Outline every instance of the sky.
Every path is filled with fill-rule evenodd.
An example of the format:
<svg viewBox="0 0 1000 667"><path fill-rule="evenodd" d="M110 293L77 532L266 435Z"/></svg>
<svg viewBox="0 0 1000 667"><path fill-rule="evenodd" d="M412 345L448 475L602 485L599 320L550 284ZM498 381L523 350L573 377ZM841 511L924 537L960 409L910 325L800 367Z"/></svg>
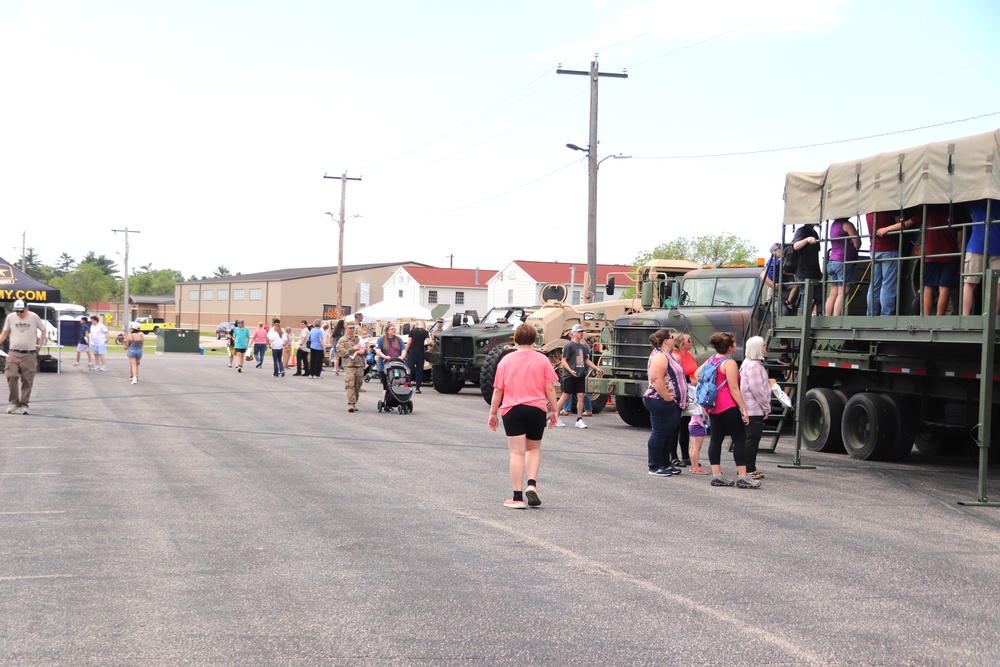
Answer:
<svg viewBox="0 0 1000 667"><path fill-rule="evenodd" d="M598 171L597 262L630 264L638 254L675 239L727 232L750 241L762 254L781 234L783 180L788 171L820 171L837 162L1000 128L1000 4L992 0L772 0L693 3L659 0L366 1L318 0L26 1L0 2L0 128L0 256L16 263L23 244L52 266L64 251L78 261L91 251L122 263L129 228L129 266L179 270L184 276L210 276L222 265L234 273L337 264L339 206L341 173L363 180L347 182L344 264L414 261L441 267L500 269L511 259L587 263L587 161L565 144L589 145L589 78L555 73L558 67L586 71L596 56L601 72L627 72L628 78L600 78L597 157L632 156L605 160Z"/></svg>

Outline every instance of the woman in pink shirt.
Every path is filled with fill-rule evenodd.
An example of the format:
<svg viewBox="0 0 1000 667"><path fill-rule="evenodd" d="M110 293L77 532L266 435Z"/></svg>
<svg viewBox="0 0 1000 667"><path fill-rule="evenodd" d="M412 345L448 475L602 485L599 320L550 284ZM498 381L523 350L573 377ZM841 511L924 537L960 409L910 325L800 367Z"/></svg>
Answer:
<svg viewBox="0 0 1000 667"><path fill-rule="evenodd" d="M268 345L268 329L264 327L264 322L259 322L258 328L252 333L253 353L253 358L257 361L256 368L261 368Z"/></svg>
<svg viewBox="0 0 1000 667"><path fill-rule="evenodd" d="M736 339L734 334L726 332L716 332L710 337L709 344L717 352L696 371L696 380L700 378L710 364L718 366L715 379L718 390L714 407L708 410L710 429L709 459L713 476L711 482L712 486L733 486L734 482L723 475L721 469L721 453L723 441L727 435L731 437L738 478L735 484L741 488L756 488L760 486L760 481L747 478L745 455L746 429L749 420L745 403L740 390L740 379L737 363L731 358L736 348Z"/></svg>
<svg viewBox="0 0 1000 667"><path fill-rule="evenodd" d="M525 509L528 505L535 507L541 505L536 482L540 464L540 446L546 425L550 428L554 427L558 419L555 407L557 403L554 386L558 378L548 358L532 348L536 338L534 326L523 324L515 329L514 340L517 350L503 357L497 367L494 379L494 388L488 420L489 429L496 432L499 422L498 413L503 420L510 456L510 472L514 496L503 503L509 509ZM525 471L528 478L526 488L524 484Z"/></svg>

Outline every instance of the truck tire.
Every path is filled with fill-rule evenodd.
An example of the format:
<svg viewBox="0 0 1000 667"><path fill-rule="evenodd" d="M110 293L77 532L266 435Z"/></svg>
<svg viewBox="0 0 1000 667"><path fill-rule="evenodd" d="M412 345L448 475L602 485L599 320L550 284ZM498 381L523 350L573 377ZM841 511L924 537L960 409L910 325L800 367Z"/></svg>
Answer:
<svg viewBox="0 0 1000 667"><path fill-rule="evenodd" d="M434 389L440 393L447 394L454 394L459 392L465 384L463 376L453 374L442 364L433 366L432 378Z"/></svg>
<svg viewBox="0 0 1000 667"><path fill-rule="evenodd" d="M892 394L884 394L880 396L889 404L892 411L896 436L891 450L887 458L891 461L901 461L907 458L912 450L915 443L916 433L916 416L909 401L901 396Z"/></svg>
<svg viewBox="0 0 1000 667"><path fill-rule="evenodd" d="M810 451L825 452L844 452L844 446L841 436L841 426L845 404L841 397L833 390L825 388L814 388L805 392L801 428L803 446Z"/></svg>
<svg viewBox="0 0 1000 667"><path fill-rule="evenodd" d="M158 326L154 326L153 330L153 334L156 335L158 335L160 331L160 327Z"/></svg>
<svg viewBox="0 0 1000 667"><path fill-rule="evenodd" d="M594 394L590 394L592 409L592 413L596 415L603 411L608 402L609 394Z"/></svg>
<svg viewBox="0 0 1000 667"><path fill-rule="evenodd" d="M628 425L638 427L650 427L650 417L648 412L643 405L641 397L627 396L616 396L615 402L619 415Z"/></svg>
<svg viewBox="0 0 1000 667"><path fill-rule="evenodd" d="M891 454L895 441L895 416L889 402L878 394L868 393L859 393L850 398L844 409L841 428L843 442L846 450L854 458L865 460L884 460Z"/></svg>
<svg viewBox="0 0 1000 667"><path fill-rule="evenodd" d="M479 385L483 398L489 405L492 400L496 370L502 358L515 350L502 345L498 345L489 351L487 354L480 372L480 381Z"/></svg>

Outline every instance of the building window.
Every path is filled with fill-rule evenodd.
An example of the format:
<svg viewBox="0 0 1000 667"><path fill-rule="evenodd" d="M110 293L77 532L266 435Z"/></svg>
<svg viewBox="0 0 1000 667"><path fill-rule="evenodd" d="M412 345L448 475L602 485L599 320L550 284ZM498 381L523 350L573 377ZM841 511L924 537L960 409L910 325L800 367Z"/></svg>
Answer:
<svg viewBox="0 0 1000 667"><path fill-rule="evenodd" d="M259 288L251 288L249 291L249 300L254 301L260 301L262 297L262 290Z"/></svg>
<svg viewBox="0 0 1000 667"><path fill-rule="evenodd" d="M509 289L507 293L507 305L513 305L513 299L514 291L513 289Z"/></svg>
<svg viewBox="0 0 1000 667"><path fill-rule="evenodd" d="M152 311L149 309L144 309L143 312L143 316L146 317L151 317L152 315Z"/></svg>
<svg viewBox="0 0 1000 667"><path fill-rule="evenodd" d="M189 300L192 301L198 301L199 299L199 291L193 289L189 291Z"/></svg>
<svg viewBox="0 0 1000 667"><path fill-rule="evenodd" d="M428 304L438 304L438 294L436 290L430 290L428 293Z"/></svg>
<svg viewBox="0 0 1000 667"><path fill-rule="evenodd" d="M229 297L229 289L219 289L217 295L218 301L228 301Z"/></svg>
<svg viewBox="0 0 1000 667"><path fill-rule="evenodd" d="M455 304L458 305L464 305L464 292L456 292L455 295Z"/></svg>
<svg viewBox="0 0 1000 667"><path fill-rule="evenodd" d="M202 295L202 300L205 301L212 301L213 299L213 290L203 290Z"/></svg>
<svg viewBox="0 0 1000 667"><path fill-rule="evenodd" d="M244 301L244 289L233 289L233 301Z"/></svg>
<svg viewBox="0 0 1000 667"><path fill-rule="evenodd" d="M402 299L403 297L403 290L398 290L398 297Z"/></svg>
<svg viewBox="0 0 1000 667"><path fill-rule="evenodd" d="M580 290L573 290L571 304L575 305L580 304L581 293Z"/></svg>

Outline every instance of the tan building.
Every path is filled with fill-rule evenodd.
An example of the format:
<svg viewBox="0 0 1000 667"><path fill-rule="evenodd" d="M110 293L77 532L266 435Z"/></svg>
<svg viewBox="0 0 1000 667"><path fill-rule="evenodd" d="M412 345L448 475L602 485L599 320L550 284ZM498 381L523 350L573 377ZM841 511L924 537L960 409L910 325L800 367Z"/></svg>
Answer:
<svg viewBox="0 0 1000 667"><path fill-rule="evenodd" d="M178 283L175 287L175 306L178 327L209 329L220 323L244 319L251 327L262 320L268 325L273 317L279 317L284 324L296 324L302 319L311 320L324 317L324 306L337 306L337 266L287 269ZM345 307L352 312L383 299L383 286L401 266L421 267L426 265L414 262L391 263L344 266L342 293Z"/></svg>

